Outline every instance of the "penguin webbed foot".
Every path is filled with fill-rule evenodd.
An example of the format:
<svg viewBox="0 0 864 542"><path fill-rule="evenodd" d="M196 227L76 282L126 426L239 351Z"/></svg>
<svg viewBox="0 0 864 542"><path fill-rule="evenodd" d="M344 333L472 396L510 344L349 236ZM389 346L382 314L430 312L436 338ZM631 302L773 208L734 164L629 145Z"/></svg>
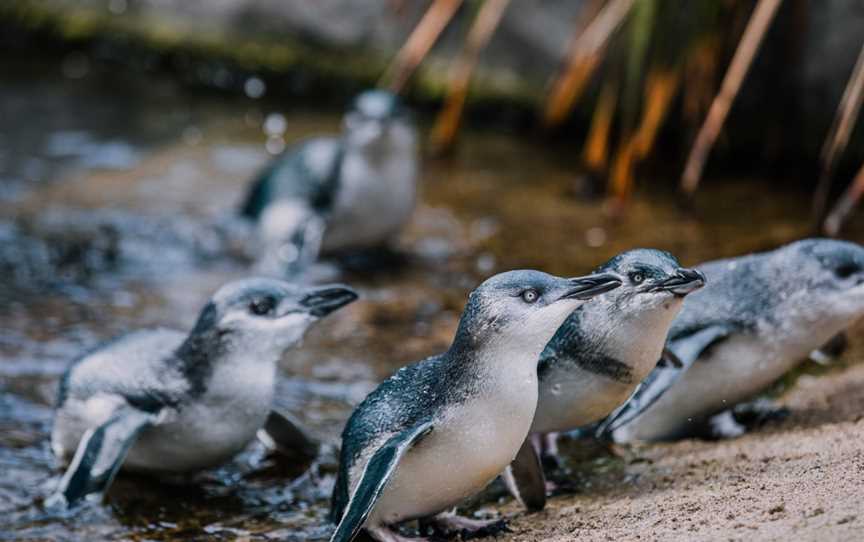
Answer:
<svg viewBox="0 0 864 542"><path fill-rule="evenodd" d="M709 437L715 439L728 439L740 437L747 432L747 428L736 420L731 410L726 410L710 418L707 422L707 432Z"/></svg>
<svg viewBox="0 0 864 542"><path fill-rule="evenodd" d="M736 405L732 410L734 419L748 430L760 427L768 423L783 421L791 415L791 410L786 407L778 405L770 400L762 398L749 402Z"/></svg>
<svg viewBox="0 0 864 542"><path fill-rule="evenodd" d="M821 365L827 365L837 360L848 348L849 341L845 332L840 332L819 348L814 350L809 354L809 358L813 361Z"/></svg>
<svg viewBox="0 0 864 542"><path fill-rule="evenodd" d="M318 455L320 445L305 432L297 422L286 415L275 410L271 410L265 423L259 434L259 438L268 447L289 458L304 462L314 460Z"/></svg>
<svg viewBox="0 0 864 542"><path fill-rule="evenodd" d="M741 436L749 431L760 427L770 422L782 421L792 413L788 408L779 406L767 399L758 399L751 402L740 404L711 417L707 422L708 428L708 437L717 439L735 438Z"/></svg>

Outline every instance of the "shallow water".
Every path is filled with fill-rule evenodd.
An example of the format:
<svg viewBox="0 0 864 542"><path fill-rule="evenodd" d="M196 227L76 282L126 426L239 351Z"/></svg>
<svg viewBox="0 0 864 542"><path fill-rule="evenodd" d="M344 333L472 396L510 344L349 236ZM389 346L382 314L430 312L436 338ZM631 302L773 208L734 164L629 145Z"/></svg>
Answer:
<svg viewBox="0 0 864 542"><path fill-rule="evenodd" d="M79 57L56 64L3 62L5 77L0 96L3 123L0 144L0 469L0 539L89 540L261 539L325 540L330 529L324 521L334 465L331 445L313 476L302 475L306 466L264 457L256 445L231 464L187 484L120 474L104 505L92 504L65 518L44 514L39 502L59 476L48 447L52 406L58 378L71 357L118 333L155 324L189 329L209 294L226 281L248 274L243 227L230 219L248 178L267 161L265 125L269 114L284 115L284 142L338 129L338 114L304 112L299 105L187 92L159 76L117 78L93 65L82 70ZM535 267L559 274L582 274L619 251L639 245L671 250L686 264L773 246L807 234L807 195L770 191L757 181L705 182L693 215L677 208L667 181L645 181L625 218L610 224L598 202L581 201L570 195L576 152L526 140L523 134L470 132L463 135L456 158L426 164L422 202L390 266L357 262L347 270L330 267L324 271L360 289L363 298L312 330L303 347L282 359L278 405L297 416L321 441L333 445L350 410L375 383L405 363L446 348L468 290L485 276L511 268ZM859 219L851 227L849 237L864 240L864 226Z"/></svg>

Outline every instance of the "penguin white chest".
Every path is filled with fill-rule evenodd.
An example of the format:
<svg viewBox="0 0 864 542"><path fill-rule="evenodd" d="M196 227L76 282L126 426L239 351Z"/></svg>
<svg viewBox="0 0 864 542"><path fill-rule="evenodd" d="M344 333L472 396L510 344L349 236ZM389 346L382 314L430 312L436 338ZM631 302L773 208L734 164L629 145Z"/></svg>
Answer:
<svg viewBox="0 0 864 542"><path fill-rule="evenodd" d="M616 381L608 377L573 367L562 369L552 369L540 383L540 394L537 410L531 432L541 433L570 430L596 421L607 415L625 401L635 388L636 383L629 382L625 383Z"/></svg>
<svg viewBox="0 0 864 542"><path fill-rule="evenodd" d="M491 382L491 387L478 395L446 407L434 424L433 431L405 455L371 515L370 522L390 524L408 519L433 515L446 510L479 491L494 479L512 461L528 433L533 417L537 399L536 372L532 371L520 376L515 374L509 383Z"/></svg>
<svg viewBox="0 0 864 542"><path fill-rule="evenodd" d="M331 219L323 240L323 250L336 250L382 244L397 234L410 217L415 205L417 167L413 156L407 153L398 153L375 160L370 159L362 154L349 152L344 159L340 184Z"/></svg>

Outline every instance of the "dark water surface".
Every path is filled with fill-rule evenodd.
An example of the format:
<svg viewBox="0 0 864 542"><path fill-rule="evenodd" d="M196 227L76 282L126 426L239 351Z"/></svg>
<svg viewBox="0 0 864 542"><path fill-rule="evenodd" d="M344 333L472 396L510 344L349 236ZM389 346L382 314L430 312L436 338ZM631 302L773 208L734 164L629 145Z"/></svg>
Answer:
<svg viewBox="0 0 864 542"><path fill-rule="evenodd" d="M270 149L278 150L280 136L286 142L339 128L338 114L302 111L301 105L187 93L160 77L115 77L74 56L58 64L3 61L4 76L0 88L0 346L0 539L52 540L325 539L331 530L324 519L334 471L333 446L349 411L375 383L405 363L446 348L468 290L486 275L513 268L535 267L559 274L582 274L619 251L639 245L669 249L686 264L773 246L807 234L807 196L767 189L757 181L706 182L697 202L698 218L677 209L668 183L643 181L638 199L615 225L606 220L600 203L580 201L569 194L577 152L551 151L519 134L465 133L455 159L426 164L422 202L400 245L402 257L386 270L361 262L342 272L331 266L320 272L357 286L363 299L314 328L302 347L283 358L277 404L301 419L328 448L314 476L302 475L306 467L266 456L256 444L231 464L189 482L161 481L120 473L104 505L90 504L69 517L47 516L39 505L60 475L48 448L52 408L58 379L69 359L111 336L144 326L165 325L189 329L210 293L224 282L247 274L243 226L230 218L248 179L268 158L264 125L271 127ZM863 240L861 220L852 225L850 237Z"/></svg>

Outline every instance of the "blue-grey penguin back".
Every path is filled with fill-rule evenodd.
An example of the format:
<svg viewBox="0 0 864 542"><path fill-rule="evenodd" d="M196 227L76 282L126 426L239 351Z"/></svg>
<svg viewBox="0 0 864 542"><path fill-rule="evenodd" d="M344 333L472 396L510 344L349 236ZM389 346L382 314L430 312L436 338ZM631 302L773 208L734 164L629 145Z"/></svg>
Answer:
<svg viewBox="0 0 864 542"><path fill-rule="evenodd" d="M146 412L155 412L166 406L178 406L187 396L191 385L178 373L171 371L172 365L167 366L168 371L158 371L164 359L173 357L176 350L184 342L185 334L175 330L160 328L137 331L120 336L97 346L72 361L61 378L58 388L57 409L61 409L70 397L86 398L99 393L115 394L124 398L128 404ZM119 373L110 369L120 361L125 369ZM164 380L169 380L171 385L165 385Z"/></svg>
<svg viewBox="0 0 864 542"><path fill-rule="evenodd" d="M771 273L772 259L776 259L777 251L773 251L708 262L697 266L708 278L708 286L688 298L682 311L673 324L669 338L672 340L683 335L687 335L690 330L703 328L714 323L721 323L733 329L748 329L755 325L758 319L770 314L780 299L778 289L786 287L787 283L782 274ZM788 250L792 245L779 250ZM781 267L776 267L775 271L780 271Z"/></svg>
<svg viewBox="0 0 864 542"><path fill-rule="evenodd" d="M708 277L708 287L689 296L680 315L676 319L670 332L670 340L688 334L691 330L703 328L715 323L726 325L731 330L752 330L761 318L776 323L774 311L787 295L806 287L819 287L817 267L828 269L839 275L858 273L864 268L864 248L855 243L830 239L813 238L794 242L773 251L708 262L697 267Z"/></svg>

